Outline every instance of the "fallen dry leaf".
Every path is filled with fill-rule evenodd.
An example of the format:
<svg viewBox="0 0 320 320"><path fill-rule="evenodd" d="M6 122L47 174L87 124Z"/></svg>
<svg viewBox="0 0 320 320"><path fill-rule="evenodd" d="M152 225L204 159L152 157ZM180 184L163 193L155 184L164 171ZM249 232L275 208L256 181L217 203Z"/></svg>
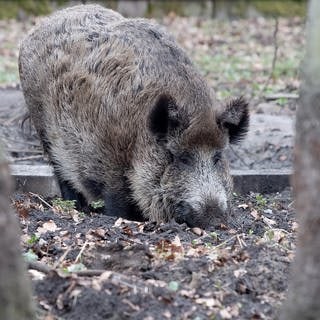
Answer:
<svg viewBox="0 0 320 320"><path fill-rule="evenodd" d="M115 227L119 227L124 221L124 219L120 217L120 218L117 219L114 224Z"/></svg>
<svg viewBox="0 0 320 320"><path fill-rule="evenodd" d="M219 313L222 319L231 319L232 317L232 316L228 309L227 308L220 310L220 311Z"/></svg>
<svg viewBox="0 0 320 320"><path fill-rule="evenodd" d="M39 281L39 280L43 280L46 276L46 274L39 271L33 269L29 269L28 272L31 276L32 280Z"/></svg>
<svg viewBox="0 0 320 320"><path fill-rule="evenodd" d="M246 209L250 206L244 203L237 206L239 207L237 208L241 208Z"/></svg>
<svg viewBox="0 0 320 320"><path fill-rule="evenodd" d="M195 227L190 229L192 230L191 231L197 235L200 236L203 234L203 230L201 228Z"/></svg>
<svg viewBox="0 0 320 320"><path fill-rule="evenodd" d="M258 211L254 209L250 212L250 216L251 215L256 219L254 220L259 220L261 216L258 212Z"/></svg>
<svg viewBox="0 0 320 320"><path fill-rule="evenodd" d="M54 232L61 229L57 227L57 226L53 220L49 220L49 221L42 224L42 226L37 228L37 234L38 236L47 232Z"/></svg>
<svg viewBox="0 0 320 320"><path fill-rule="evenodd" d="M244 269L238 269L234 271L234 274L236 278L242 277L243 275L247 273L248 272Z"/></svg>
<svg viewBox="0 0 320 320"><path fill-rule="evenodd" d="M264 223L270 227L271 227L276 224L276 221L273 220L262 215L261 216L261 217Z"/></svg>
<svg viewBox="0 0 320 320"><path fill-rule="evenodd" d="M102 228L98 228L92 232L94 234L103 239L104 237L105 239L106 231L106 230Z"/></svg>
<svg viewBox="0 0 320 320"><path fill-rule="evenodd" d="M56 303L57 308L60 310L62 310L64 307L63 299L63 295L64 294L60 293L57 298Z"/></svg>
<svg viewBox="0 0 320 320"><path fill-rule="evenodd" d="M212 298L199 298L195 300L196 303L206 305L208 307L221 307L221 302L219 300Z"/></svg>

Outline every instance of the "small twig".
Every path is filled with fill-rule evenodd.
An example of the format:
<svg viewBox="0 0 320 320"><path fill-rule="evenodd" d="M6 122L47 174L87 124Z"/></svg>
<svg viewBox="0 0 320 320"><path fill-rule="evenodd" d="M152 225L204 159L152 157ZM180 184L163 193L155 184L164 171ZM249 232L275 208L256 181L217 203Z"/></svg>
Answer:
<svg viewBox="0 0 320 320"><path fill-rule="evenodd" d="M85 246L86 247L88 243L87 240L86 240L83 245L81 249L74 262L75 263L77 263L79 259L80 259L82 255L84 250L85 250Z"/></svg>
<svg viewBox="0 0 320 320"><path fill-rule="evenodd" d="M71 247L68 247L61 257L54 263L53 268L54 269L56 269L64 260L67 255L71 250Z"/></svg>
<svg viewBox="0 0 320 320"><path fill-rule="evenodd" d="M29 193L29 194L37 198L43 203L50 208L53 209L53 206L52 206L42 198L38 195L34 193L30 192Z"/></svg>
<svg viewBox="0 0 320 320"><path fill-rule="evenodd" d="M280 231L286 234L290 234L290 232L284 229L280 228L274 228L270 227L270 229L266 231L272 230L273 231Z"/></svg>
<svg viewBox="0 0 320 320"><path fill-rule="evenodd" d="M291 201L293 202L289 203L288 208L291 208L293 205L294 207L295 201Z"/></svg>
<svg viewBox="0 0 320 320"><path fill-rule="evenodd" d="M241 163L247 167L250 167L250 165L246 163L242 157L237 153L236 152L230 144L229 147L229 148L238 159L239 159Z"/></svg>
<svg viewBox="0 0 320 320"><path fill-rule="evenodd" d="M19 149L21 150L17 149L9 149L11 148L7 149L9 152L14 153L24 153L39 154L39 155L41 154L42 156L42 151L40 150L35 150Z"/></svg>
<svg viewBox="0 0 320 320"><path fill-rule="evenodd" d="M140 307L136 305L135 305L128 300L127 299L123 299L122 302L123 303L127 304L129 307L135 311L139 311L140 309Z"/></svg>
<svg viewBox="0 0 320 320"><path fill-rule="evenodd" d="M47 274L54 270L53 269L45 264L41 263L37 261L29 261L28 264L28 269L33 269L41 272Z"/></svg>
<svg viewBox="0 0 320 320"><path fill-rule="evenodd" d="M39 271L43 273L48 274L53 271L57 271L56 268L51 267L47 265L37 261L31 261L29 262L28 263L28 269L33 269ZM91 270L85 270L70 272L70 275L75 274L79 276L99 276L107 270L103 270L93 269Z"/></svg>
<svg viewBox="0 0 320 320"><path fill-rule="evenodd" d="M237 235L236 235L238 242L241 248L246 247L246 244L244 240L239 237L241 236Z"/></svg>
<svg viewBox="0 0 320 320"><path fill-rule="evenodd" d="M271 69L269 76L264 86L261 90L260 93L260 97L262 94L267 88L274 74L276 64L278 53L278 38L279 22L278 17L274 17L275 21L275 23L273 35L274 48Z"/></svg>
<svg viewBox="0 0 320 320"><path fill-rule="evenodd" d="M41 144L40 146L39 142L35 142L26 141L22 142L26 145L28 145L41 148ZM7 139L6 137L6 141L12 142L15 143L19 140L17 139L13 139L8 137Z"/></svg>
<svg viewBox="0 0 320 320"><path fill-rule="evenodd" d="M216 249L223 246L235 238L237 238L238 235L235 235L233 236L219 244L219 245L214 246L213 249Z"/></svg>
<svg viewBox="0 0 320 320"><path fill-rule="evenodd" d="M18 111L17 111L15 115L13 115L10 119L6 120L3 124L4 126L8 126L10 125L17 120L18 120L24 115L22 115L20 110Z"/></svg>
<svg viewBox="0 0 320 320"><path fill-rule="evenodd" d="M147 294L148 292L148 287L136 283L132 284L132 279L126 276L116 272L112 271L96 269L92 269L90 270L86 270L76 271L64 274L64 277L71 277L75 275L81 277L91 277L100 276L107 273L107 277L105 277L105 280L100 280L104 281L108 279L112 283L116 285L121 285L133 289L134 293L138 293L138 290ZM28 262L28 268L36 270L46 274L59 271L40 262Z"/></svg>
<svg viewBox="0 0 320 320"><path fill-rule="evenodd" d="M87 269L89 270L84 270L72 272L69 274L75 274L79 276L90 276L88 277L95 276L99 276L105 272L106 272L106 270L92 269Z"/></svg>
<svg viewBox="0 0 320 320"><path fill-rule="evenodd" d="M20 161L33 160L42 159L43 157L43 155L39 155L35 156L30 156L18 158L14 158L15 161Z"/></svg>

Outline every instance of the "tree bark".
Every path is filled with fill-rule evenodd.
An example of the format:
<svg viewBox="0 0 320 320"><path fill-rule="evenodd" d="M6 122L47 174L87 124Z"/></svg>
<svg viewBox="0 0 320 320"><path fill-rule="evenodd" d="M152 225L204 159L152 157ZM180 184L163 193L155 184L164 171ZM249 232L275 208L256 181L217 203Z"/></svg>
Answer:
<svg viewBox="0 0 320 320"><path fill-rule="evenodd" d="M10 208L9 197L12 190L12 183L9 174L8 166L0 149L0 249L0 319L21 320L21 319L28 320L35 319L32 301L30 282L26 273L25 266L22 257L19 242L19 228L15 216Z"/></svg>
<svg viewBox="0 0 320 320"><path fill-rule="evenodd" d="M301 102L297 112L296 129L294 176L293 182L296 204L296 208L299 224L298 245L295 260L293 266L292 281L289 286L288 299L280 316L280 320L320 320L320 314L320 18L320 0L310 0L309 5L308 16L306 57L302 66L303 81L300 93Z"/></svg>

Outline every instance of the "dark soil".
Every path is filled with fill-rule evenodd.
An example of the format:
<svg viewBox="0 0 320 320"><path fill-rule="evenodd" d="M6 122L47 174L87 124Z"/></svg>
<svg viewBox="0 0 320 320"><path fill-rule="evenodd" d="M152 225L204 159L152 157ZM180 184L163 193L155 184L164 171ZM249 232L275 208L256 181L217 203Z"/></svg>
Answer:
<svg viewBox="0 0 320 320"><path fill-rule="evenodd" d="M22 241L24 250L30 263L29 267L33 282L39 317L44 319L207 319L274 319L285 296L290 265L293 255L295 232L297 227L292 206L291 191L287 189L281 193L264 196L252 194L245 197L235 196L229 225L223 225L214 230L192 229L174 222L158 225L148 222L144 223L128 221L93 213L85 215L72 209L64 210L57 206L51 208L37 197L25 194L15 195L14 204L19 215L23 232Z"/></svg>

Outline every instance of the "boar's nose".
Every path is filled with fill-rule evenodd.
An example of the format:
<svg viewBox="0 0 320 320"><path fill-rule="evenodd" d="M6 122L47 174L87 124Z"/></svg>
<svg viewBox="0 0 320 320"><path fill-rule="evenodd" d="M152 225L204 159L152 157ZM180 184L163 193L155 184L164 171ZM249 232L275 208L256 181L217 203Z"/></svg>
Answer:
<svg viewBox="0 0 320 320"><path fill-rule="evenodd" d="M226 212L220 208L220 206L214 201L207 203L198 211L193 209L193 208L189 203L185 201L181 201L178 205L175 214L175 219L177 223L186 223L190 227L198 227L205 228L211 226L216 226L222 223L227 224L226 217Z"/></svg>
<svg viewBox="0 0 320 320"><path fill-rule="evenodd" d="M185 223L190 227L189 223L191 222L191 218L194 214L194 211L191 205L185 201L180 201L177 206L174 218L175 218L176 222L180 224Z"/></svg>

